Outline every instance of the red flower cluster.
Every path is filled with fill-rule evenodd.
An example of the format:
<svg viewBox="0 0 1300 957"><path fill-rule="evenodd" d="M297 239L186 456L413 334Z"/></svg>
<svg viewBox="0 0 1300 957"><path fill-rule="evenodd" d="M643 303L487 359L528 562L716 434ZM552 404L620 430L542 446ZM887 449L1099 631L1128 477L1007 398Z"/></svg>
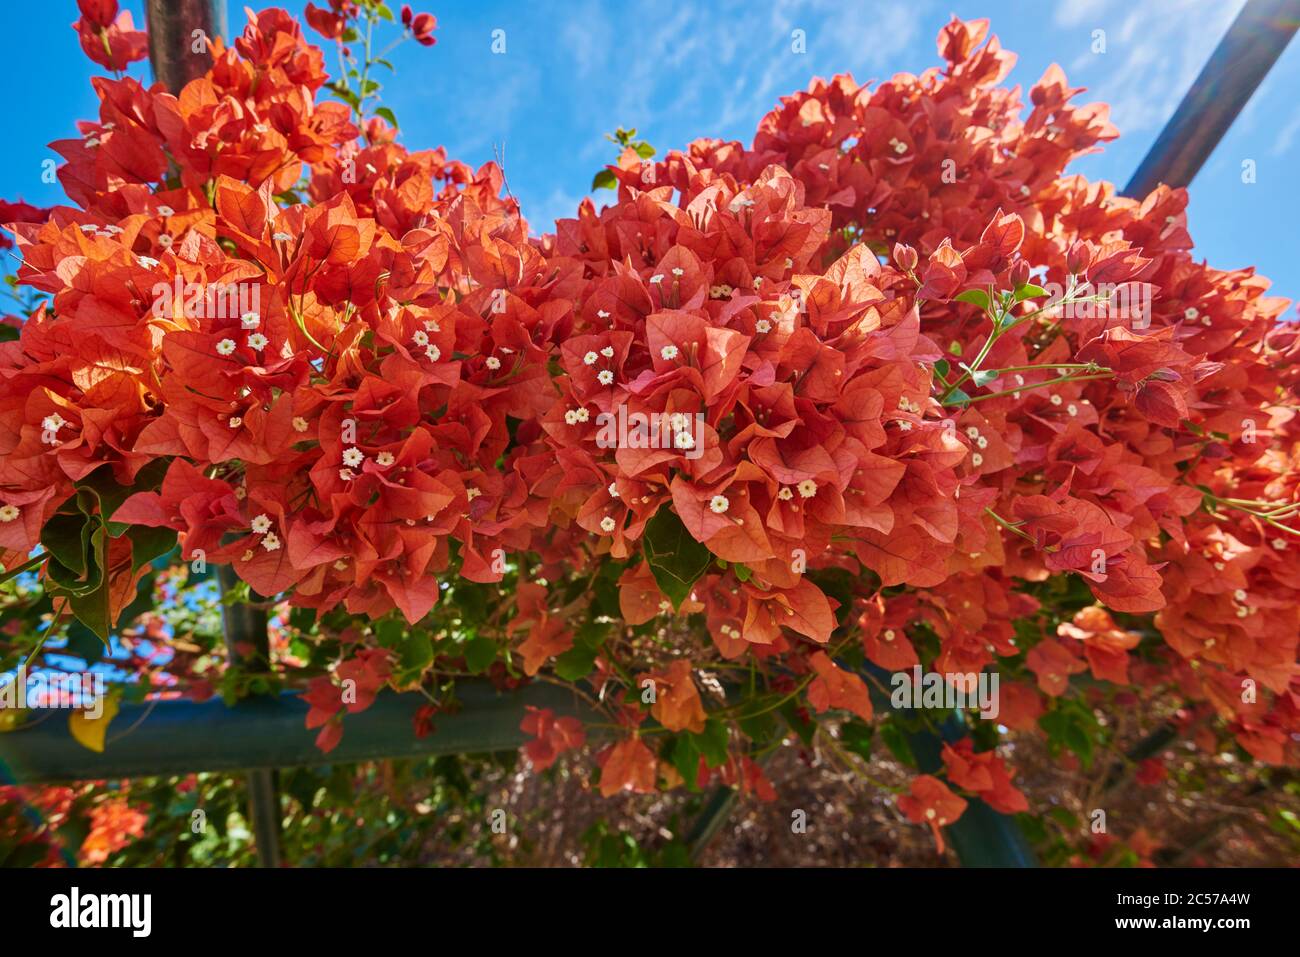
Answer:
<svg viewBox="0 0 1300 957"><path fill-rule="evenodd" d="M1004 671L1000 722L1028 730L1083 670L1106 682L1169 686L1223 715L1243 745L1264 761L1300 764L1299 582L1300 430L1293 401L1300 337L1277 323L1284 307L1250 271L1222 272L1191 258L1183 192L1162 187L1140 201L1062 171L1115 134L1101 105L1081 106L1055 66L1030 91L1030 113L1001 83L1013 61L981 22L952 21L938 37L944 67L862 88L844 75L787 98L761 122L753 146L704 140L654 163L627 149L614 171L618 200L598 211L590 201L535 240L491 163L476 172L438 152L409 153L360 100L319 103L324 58L284 11L257 13L230 49L214 40L212 70L174 96L127 79L97 79L101 119L56 146L72 208L13 210L25 284L52 296L0 350L0 547L6 567L23 560L94 484L108 537L100 556L111 610L131 600L138 568L127 526L177 530L185 558L230 563L254 590L316 611L425 621L451 573L480 584L518 578L483 622L532 677L556 658L585 652L596 697L628 731L599 755L603 793L717 777L764 796L772 790L744 743L751 731L706 707L704 667L748 658L760 670L763 693L874 720L866 685L843 661L852 646L885 670ZM350 702L324 677L308 695L324 747L394 674L388 651L358 632L334 676L360 690ZM1009 813L1026 806L1000 757L960 744L944 751L947 781ZM111 67L144 54L113 2L83 4L79 31ZM937 831L966 807L938 778L921 776L899 806ZM581 728L542 710L524 720L538 768L584 740ZM341 46L360 10L350 2L307 8L309 25ZM611 568L626 646L578 634L611 619L594 583ZM663 651L634 643L651 626L671 634L699 612L709 638ZM1142 669L1129 669L1143 615L1159 630ZM436 20L403 8L405 32L429 46ZM648 716L674 734L656 751L636 730ZM1045 586L1068 578L1091 590L1064 600Z"/></svg>

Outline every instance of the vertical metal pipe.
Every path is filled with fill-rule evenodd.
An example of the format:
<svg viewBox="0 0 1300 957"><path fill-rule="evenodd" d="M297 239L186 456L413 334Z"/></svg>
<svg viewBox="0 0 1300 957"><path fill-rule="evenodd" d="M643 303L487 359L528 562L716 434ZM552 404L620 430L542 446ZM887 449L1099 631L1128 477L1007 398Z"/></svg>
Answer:
<svg viewBox="0 0 1300 957"><path fill-rule="evenodd" d="M203 75L211 65L211 57L203 38L228 37L225 0L145 0L145 13L149 42L149 54L155 77L172 93L178 93L190 81Z"/></svg>
<svg viewBox="0 0 1300 957"><path fill-rule="evenodd" d="M211 66L210 39L228 35L225 0L146 0L146 24L148 32L150 60L156 79L176 95L191 81L204 75ZM278 772L273 769L251 769L246 774L250 816L260 863L268 868L281 865L280 838L282 816L278 791ZM222 606L223 632L231 665L240 664L252 670L271 670L266 611L248 604ZM217 574L223 593L228 593L239 583L233 569L224 565Z"/></svg>

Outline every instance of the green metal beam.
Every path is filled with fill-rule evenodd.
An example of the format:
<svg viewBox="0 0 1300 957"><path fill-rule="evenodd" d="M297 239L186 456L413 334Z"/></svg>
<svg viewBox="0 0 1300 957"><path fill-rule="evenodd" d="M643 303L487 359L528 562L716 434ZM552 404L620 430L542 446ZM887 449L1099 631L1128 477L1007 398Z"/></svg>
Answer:
<svg viewBox="0 0 1300 957"><path fill-rule="evenodd" d="M71 738L65 713L38 708L25 726L0 736L0 771L14 783L39 783L178 775L209 771L239 771L461 753L481 753L517 749L527 738L519 728L527 705L551 708L558 714L597 720L573 693L554 685L533 684L509 693L498 693L487 681L458 682L456 694L463 707L457 712L436 715L434 732L421 739L414 732L415 714L426 699L416 694L381 694L369 709L345 717L343 741L329 754L322 753L313 742L317 733L304 727L309 705L296 694L247 699L229 707L217 698L201 704L182 699L124 706L110 728L104 752L90 752ZM117 729L130 729L116 738Z"/></svg>

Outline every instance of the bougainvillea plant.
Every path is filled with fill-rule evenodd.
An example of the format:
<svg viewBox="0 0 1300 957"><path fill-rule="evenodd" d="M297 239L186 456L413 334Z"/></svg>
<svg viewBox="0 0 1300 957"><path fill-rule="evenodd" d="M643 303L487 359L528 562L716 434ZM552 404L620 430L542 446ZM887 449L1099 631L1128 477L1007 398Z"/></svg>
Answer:
<svg viewBox="0 0 1300 957"><path fill-rule="evenodd" d="M0 346L0 556L7 571L39 572L50 629L18 629L35 644L68 627L106 639L171 548L191 570L232 565L249 594L276 612L277 681L304 690L326 751L384 688L427 696L415 735L456 705L456 681L485 674L503 691L534 680L566 685L596 719L528 711L526 757L538 769L593 740L592 781L604 795L722 783L771 800L762 757L789 735L879 733L888 740L942 717L889 708L891 674L937 673L950 688L979 673L998 675L996 722L969 715L974 738L945 748L940 769L916 776L897 806L939 839L976 796L1004 813L1031 811L998 744L999 728L1045 735L1053 751L1087 760L1120 696L1177 693L1184 732L1234 739L1261 764L1300 764L1300 424L1295 416L1300 339L1253 270L1221 271L1193 259L1182 189L1131 199L1064 169L1117 134L1101 104L1082 106L1056 66L1029 90L1029 110L1003 83L1014 61L980 21L951 21L938 35L940 66L865 88L844 74L785 98L760 123L752 146L706 139L660 157L633 143L597 180L617 190L612 203L530 229L495 163L474 170L438 151L406 150L372 79L371 27L392 16L380 3L336 0L305 15L347 67L330 83L323 53L284 10L257 12L232 44L210 41L211 69L175 95L124 76L96 78L101 114L56 148L69 207L3 206L21 258L17 283L40 295ZM142 37L112 0L82 0L77 28L90 58L113 71L146 54ZM166 679L173 694L248 691L181 653ZM434 17L402 10L402 36L433 45Z"/></svg>

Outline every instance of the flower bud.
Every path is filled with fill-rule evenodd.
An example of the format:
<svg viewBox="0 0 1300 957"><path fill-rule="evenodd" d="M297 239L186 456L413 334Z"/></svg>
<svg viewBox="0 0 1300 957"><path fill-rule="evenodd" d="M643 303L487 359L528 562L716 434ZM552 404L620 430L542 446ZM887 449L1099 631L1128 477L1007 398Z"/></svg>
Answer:
<svg viewBox="0 0 1300 957"><path fill-rule="evenodd" d="M901 243L895 243L893 250L893 259L896 265L905 272L911 272L915 270L920 260L915 249L909 245Z"/></svg>

